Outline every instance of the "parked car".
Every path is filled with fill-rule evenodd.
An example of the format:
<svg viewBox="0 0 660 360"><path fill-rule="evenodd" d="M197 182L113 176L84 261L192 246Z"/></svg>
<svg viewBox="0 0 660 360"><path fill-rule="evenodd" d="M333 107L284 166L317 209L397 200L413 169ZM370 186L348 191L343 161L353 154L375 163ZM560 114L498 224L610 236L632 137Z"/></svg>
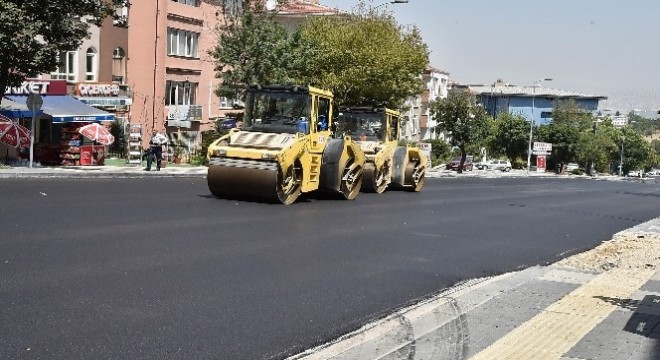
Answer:
<svg viewBox="0 0 660 360"><path fill-rule="evenodd" d="M639 170L630 170L627 176L630 177L642 177L643 175L643 171Z"/></svg>
<svg viewBox="0 0 660 360"><path fill-rule="evenodd" d="M499 170L507 172L511 170L512 168L510 161L506 160L500 160L494 159L486 162L480 163L477 166L478 169L483 170Z"/></svg>
<svg viewBox="0 0 660 360"><path fill-rule="evenodd" d="M565 169L567 172L571 172L571 171L579 169L579 165L576 163L568 163L565 168Z"/></svg>
<svg viewBox="0 0 660 360"><path fill-rule="evenodd" d="M660 169L652 169L646 173L647 175L652 176L656 176L660 175Z"/></svg>
<svg viewBox="0 0 660 360"><path fill-rule="evenodd" d="M461 157L453 157L448 163L447 161L446 167L445 165L446 170L453 170L457 171L460 167ZM473 156L471 155L467 155L465 161L463 165L463 171L472 171L474 166L473 162Z"/></svg>

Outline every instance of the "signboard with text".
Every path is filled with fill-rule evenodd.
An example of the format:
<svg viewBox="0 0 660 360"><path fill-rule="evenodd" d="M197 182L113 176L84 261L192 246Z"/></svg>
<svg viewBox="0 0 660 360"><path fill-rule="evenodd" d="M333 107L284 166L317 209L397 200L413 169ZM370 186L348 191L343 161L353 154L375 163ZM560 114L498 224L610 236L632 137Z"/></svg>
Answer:
<svg viewBox="0 0 660 360"><path fill-rule="evenodd" d="M534 151L550 153L552 150L552 143L538 142L534 142L533 145L533 149Z"/></svg>
<svg viewBox="0 0 660 360"><path fill-rule="evenodd" d="M27 96L31 94L50 95L67 95L67 80L55 80L33 79L26 79L20 86L8 87L5 90L5 95L12 95Z"/></svg>
<svg viewBox="0 0 660 360"><path fill-rule="evenodd" d="M75 87L75 96L92 97L116 97L120 95L120 87L118 84L110 83L77 83Z"/></svg>
<svg viewBox="0 0 660 360"><path fill-rule="evenodd" d="M546 156L537 156L536 161L536 166L537 172L545 172L546 168Z"/></svg>

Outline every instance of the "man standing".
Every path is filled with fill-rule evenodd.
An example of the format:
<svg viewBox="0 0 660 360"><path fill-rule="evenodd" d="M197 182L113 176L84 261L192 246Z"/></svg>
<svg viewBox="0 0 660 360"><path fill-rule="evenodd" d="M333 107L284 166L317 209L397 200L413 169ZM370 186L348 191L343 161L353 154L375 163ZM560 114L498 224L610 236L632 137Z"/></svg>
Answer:
<svg viewBox="0 0 660 360"><path fill-rule="evenodd" d="M154 158L156 159L157 171L160 171L162 162L162 141L161 138L165 137L161 135L156 131L154 130L151 138L149 144L149 153L147 157L147 167L143 170L150 171L151 169L152 162Z"/></svg>

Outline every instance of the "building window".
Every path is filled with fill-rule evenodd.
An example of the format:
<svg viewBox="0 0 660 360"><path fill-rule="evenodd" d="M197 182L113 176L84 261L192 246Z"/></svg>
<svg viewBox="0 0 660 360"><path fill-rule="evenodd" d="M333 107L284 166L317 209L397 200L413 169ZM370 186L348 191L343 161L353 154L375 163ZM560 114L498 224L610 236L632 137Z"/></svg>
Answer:
<svg viewBox="0 0 660 360"><path fill-rule="evenodd" d="M112 81L117 82L121 84L125 84L126 64L126 58L124 48L118 47L113 50L112 61Z"/></svg>
<svg viewBox="0 0 660 360"><path fill-rule="evenodd" d="M227 15L233 17L238 17L242 13L243 7L243 0L225 0L224 3L224 8L223 8L225 15Z"/></svg>
<svg viewBox="0 0 660 360"><path fill-rule="evenodd" d="M117 7L115 10L115 14L113 18L113 25L123 27L127 26L128 22L128 9L127 5L122 7Z"/></svg>
<svg viewBox="0 0 660 360"><path fill-rule="evenodd" d="M220 97L220 108L235 108L244 106L243 102L237 99L233 99L226 97Z"/></svg>
<svg viewBox="0 0 660 360"><path fill-rule="evenodd" d="M77 79L77 51L69 51L67 52L61 52L56 55L56 61L58 64L56 71L51 73L51 79L65 80L75 82Z"/></svg>
<svg viewBox="0 0 660 360"><path fill-rule="evenodd" d="M184 30L172 28L168 28L167 47L167 54L170 55L197 58L197 52L199 37L199 33L192 32Z"/></svg>
<svg viewBox="0 0 660 360"><path fill-rule="evenodd" d="M196 94L198 86L198 83L192 83L187 81L183 82L171 81L166 81L166 105L195 105L196 101Z"/></svg>
<svg viewBox="0 0 660 360"><path fill-rule="evenodd" d="M96 81L97 58L97 54L96 49L89 47L86 52L86 66L85 81Z"/></svg>
<svg viewBox="0 0 660 360"><path fill-rule="evenodd" d="M199 0L173 0L171 1L187 5L194 6L199 6Z"/></svg>

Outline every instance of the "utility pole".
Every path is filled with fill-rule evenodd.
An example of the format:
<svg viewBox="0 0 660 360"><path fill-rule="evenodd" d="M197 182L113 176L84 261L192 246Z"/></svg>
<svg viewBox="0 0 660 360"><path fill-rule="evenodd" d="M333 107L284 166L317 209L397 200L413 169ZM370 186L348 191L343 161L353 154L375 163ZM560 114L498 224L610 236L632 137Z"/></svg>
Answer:
<svg viewBox="0 0 660 360"><path fill-rule="evenodd" d="M533 94L532 99L531 116L528 147L527 168L527 173L529 176L530 167L531 163L532 143L533 130L535 119L534 115L535 105L535 96L536 92L535 90L537 86L541 84L541 82L546 81L553 81L549 78L544 78L546 79L542 79L536 80L533 84Z"/></svg>

